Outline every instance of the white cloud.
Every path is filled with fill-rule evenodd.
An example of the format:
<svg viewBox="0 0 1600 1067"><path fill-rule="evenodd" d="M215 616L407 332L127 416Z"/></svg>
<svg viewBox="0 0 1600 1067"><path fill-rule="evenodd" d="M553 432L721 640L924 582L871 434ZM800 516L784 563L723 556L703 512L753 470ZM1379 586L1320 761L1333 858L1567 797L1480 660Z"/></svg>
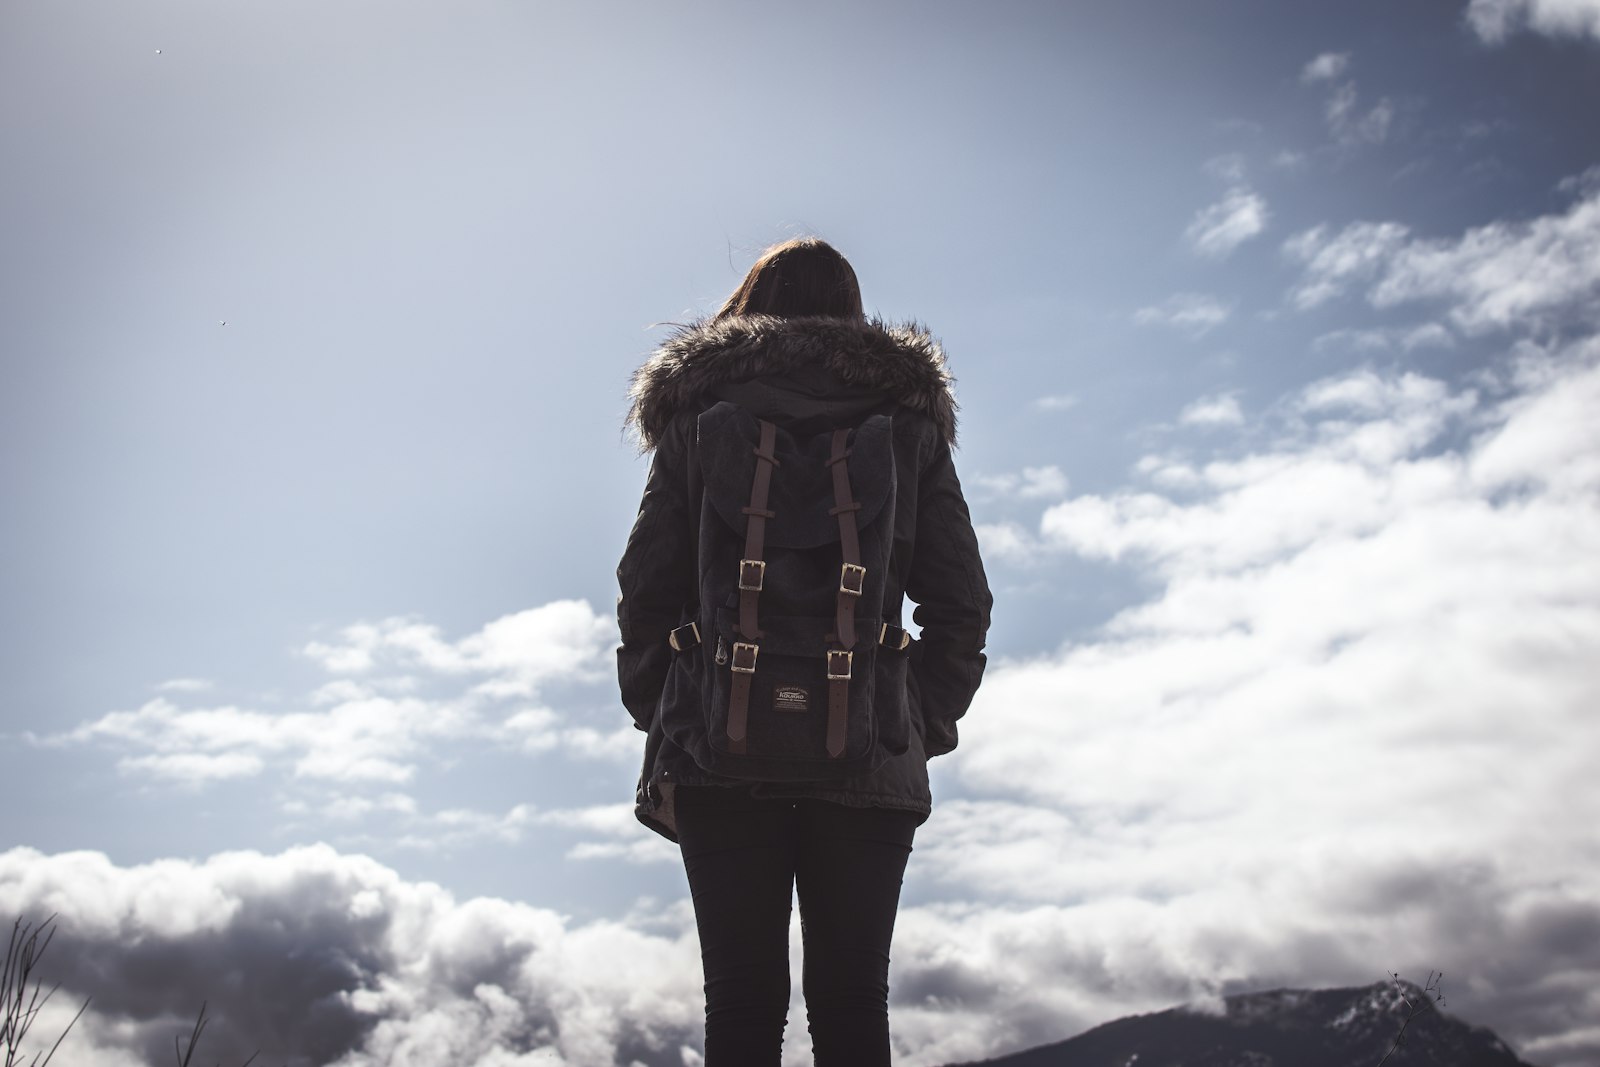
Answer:
<svg viewBox="0 0 1600 1067"><path fill-rule="evenodd" d="M1423 348L1451 348L1455 346L1455 338L1447 328L1440 324L1431 322L1407 327L1343 328L1319 335L1313 342L1314 349L1342 348L1358 351L1387 351L1398 348L1408 352Z"/></svg>
<svg viewBox="0 0 1600 1067"><path fill-rule="evenodd" d="M1220 443L1210 462L1145 464L1157 490L1080 497L1048 508L1040 532L1016 537L1093 557L1137 560L1159 588L1087 641L1032 660L994 662L954 755L935 765L942 801L919 837L907 891L927 903L901 911L890 988L897 1061L915 1067L975 1059L1059 1038L1116 1016L1209 997L1222 989L1368 982L1381 970L1443 968L1474 993L1467 1018L1494 1026L1528 1058L1562 1067L1594 1062L1592 989L1600 982L1600 884L1588 828L1600 817L1588 756L1600 743L1592 653L1600 632L1600 341L1536 352L1467 391L1421 376L1361 371L1325 380L1270 408L1241 451ZM247 853L118 869L99 854L0 854L0 910L62 915L63 1000L95 994L83 1032L92 1067L155 1059L204 997L218 1014L211 1058L338 1064L678 1064L698 1041L701 1004L693 922L678 902L618 922L578 923L527 905L453 897L321 846L268 857ZM436 832L520 843L535 825L573 833L568 858L671 862L671 849L634 823L625 803L585 808L442 812L422 817ZM1164 493L1157 472L1183 470L1183 496ZM804 1028L796 1027L788 1063L804 1062Z"/></svg>
<svg viewBox="0 0 1600 1067"><path fill-rule="evenodd" d="M1407 351L1413 351L1420 348L1452 348L1455 344L1455 339L1448 329L1437 323L1424 323L1403 331L1400 338L1400 346Z"/></svg>
<svg viewBox="0 0 1600 1067"><path fill-rule="evenodd" d="M678 850L664 839L654 835L642 836L635 834L626 840L606 841L584 841L574 845L565 854L566 858L576 861L601 860L612 860L634 865L658 864L662 863L673 865L681 863L681 856Z"/></svg>
<svg viewBox="0 0 1600 1067"><path fill-rule="evenodd" d="M1065 411L1076 407L1081 402L1077 396L1069 394L1051 395L1039 397L1032 402L1034 407L1043 411Z"/></svg>
<svg viewBox="0 0 1600 1067"><path fill-rule="evenodd" d="M1186 292L1173 295L1161 304L1141 308L1134 314L1134 322L1143 325L1166 325L1187 331L1198 338L1229 319L1233 308L1214 297L1205 294Z"/></svg>
<svg viewBox="0 0 1600 1067"><path fill-rule="evenodd" d="M1347 68L1351 58L1350 53L1336 53L1330 52L1321 54L1306 64L1302 71L1301 80L1306 83L1331 80L1339 77Z"/></svg>
<svg viewBox="0 0 1600 1067"><path fill-rule="evenodd" d="M1358 106L1358 94L1354 82L1347 82L1336 87L1330 96L1325 108L1325 116L1330 129L1338 141L1345 144L1371 143L1378 144L1388 139L1398 110L1389 98L1384 97L1363 113Z"/></svg>
<svg viewBox="0 0 1600 1067"><path fill-rule="evenodd" d="M1600 0L1471 0L1465 15L1468 22L1480 38L1489 43L1500 43L1517 30L1526 27L1551 36L1588 36L1600 38Z"/></svg>
<svg viewBox="0 0 1600 1067"><path fill-rule="evenodd" d="M1449 303L1451 321L1463 331L1478 333L1543 319L1559 311L1576 310L1592 318L1600 296L1600 192L1594 192L1561 215L1543 216L1524 223L1494 223L1471 230L1458 240L1414 240L1397 249L1369 298L1379 308L1416 300L1441 300Z"/></svg>
<svg viewBox="0 0 1600 1067"><path fill-rule="evenodd" d="M1579 198L1588 197L1600 192L1600 163L1589 167L1579 174L1569 176L1561 180L1557 187L1560 192Z"/></svg>
<svg viewBox="0 0 1600 1067"><path fill-rule="evenodd" d="M439 747L447 743L504 746L532 754L559 750L570 757L626 762L637 758L637 735L627 720L605 727L577 721L535 702L541 686L608 679L606 664L615 635L614 624L580 601L563 601L508 615L453 643L444 639L437 628L410 619L345 627L338 644L312 644L307 655L333 673L360 675L336 678L308 693L301 710L271 711L231 706L185 707L162 695L131 711L114 711L63 734L34 741L54 745L105 745L124 752L117 765L125 772L193 787L284 770L296 781L392 786L412 781L421 763L439 758ZM360 806L347 804L339 817L349 817Z"/></svg>
<svg viewBox="0 0 1600 1067"><path fill-rule="evenodd" d="M1600 481L1600 428L1593 415L1600 407L1600 377L1592 372L1577 374L1532 359L1518 370L1520 379L1537 387L1512 399L1506 404L1513 417L1472 454L1471 474L1475 482L1494 492L1542 486L1554 497L1582 502ZM1593 338L1586 344L1592 354L1600 345ZM1578 569L1580 575L1592 573L1592 567Z"/></svg>
<svg viewBox="0 0 1600 1067"><path fill-rule="evenodd" d="M1357 93L1354 83L1343 83L1335 88L1326 105L1325 112L1329 125L1336 130L1347 125L1350 121L1357 102Z"/></svg>
<svg viewBox="0 0 1600 1067"><path fill-rule="evenodd" d="M1332 234L1327 226L1319 226L1291 237L1284 245L1285 255L1303 265L1305 278L1291 291L1290 299L1298 307L1304 309L1316 306L1342 293L1351 283L1366 280L1378 272L1407 238L1409 231L1405 226L1394 222L1377 223L1359 222L1348 226L1337 234Z"/></svg>
<svg viewBox="0 0 1600 1067"><path fill-rule="evenodd" d="M199 1047L206 1062L239 1063L259 1048L261 1061L364 1067L427 1067L447 1063L473 1067L611 1067L616 1064L681 1065L684 1047L698 1046L702 1010L697 943L679 911L657 917L655 934L608 920L576 924L548 910L491 899L456 900L436 885L408 882L370 860L314 845L271 856L250 852L225 853L200 863L171 860L121 869L99 853L42 854L25 848L0 854L0 908L7 914L58 914L59 933L47 956L65 1004L93 995L91 1009L61 1049L68 1062L94 1067L170 1061L172 1036L207 1001L212 1020Z"/></svg>
<svg viewBox="0 0 1600 1067"><path fill-rule="evenodd" d="M424 851L453 848L487 841L508 845L520 842L527 828L536 821L537 809L533 805L519 804L503 814L458 808L438 811L416 821L411 829L396 841L401 847Z"/></svg>
<svg viewBox="0 0 1600 1067"><path fill-rule="evenodd" d="M1181 425L1207 427L1236 426L1244 423L1244 416L1236 397L1230 394L1200 398L1186 406L1180 413L1178 420Z"/></svg>
<svg viewBox="0 0 1600 1067"><path fill-rule="evenodd" d="M1134 467L1138 474L1152 483L1169 489L1180 490L1199 488L1204 484L1203 476L1181 455L1150 455L1142 456Z"/></svg>
<svg viewBox="0 0 1600 1067"><path fill-rule="evenodd" d="M1272 409L1274 422L1251 432L1257 446L1187 466L1154 459L1146 471L1185 470L1181 497L1159 489L1077 497L1045 510L1040 541L1091 559L1126 560L1160 583L1150 600L1119 613L1097 637L1037 659L994 663L963 729L963 745L940 770L966 800L941 804L917 849L924 877L988 906L963 923L960 959L984 958L983 931L1014 921L996 900L1029 908L1028 933L1074 979L1036 997L1063 1000L1040 1014L1094 1019L1100 988L1136 988L1173 1002L1212 983L1253 985L1361 981L1374 970L1442 968L1478 991L1469 1018L1493 1025L1529 1059L1572 1065L1593 1061L1596 1017L1586 991L1600 983L1600 944L1555 943L1532 932L1552 923L1571 931L1600 927L1600 885L1588 828L1600 821L1600 796L1585 755L1600 748L1600 673L1600 421L1600 340L1524 352L1507 370L1466 391L1420 375L1362 371L1319 382ZM988 966L961 962L944 956L948 984L968 983L974 1015L989 1008Z"/></svg>
<svg viewBox="0 0 1600 1067"><path fill-rule="evenodd" d="M1031 533L1015 523L978 523L975 528L984 559L995 559L1021 565L1031 562L1035 557L1037 549L1036 540Z"/></svg>
<svg viewBox="0 0 1600 1067"><path fill-rule="evenodd" d="M123 758L121 767L171 778L206 766L212 779L260 774L266 758L287 758L295 776L312 779L398 783L409 780L428 741L482 732L467 711L419 699L397 700L376 697L342 702L325 711L276 713L230 707L183 709L160 697L133 711L115 711L49 741L57 744L94 742L154 750L150 755Z"/></svg>
<svg viewBox="0 0 1600 1067"><path fill-rule="evenodd" d="M1416 485L1392 482L1392 468L1473 410L1474 396L1452 394L1439 382L1413 374L1387 378L1365 371L1308 386L1293 407L1311 419L1302 448L1213 461L1197 471L1201 484L1217 496L1203 503L1182 503L1151 492L1126 491L1108 496L1080 496L1047 509L1040 523L1041 536L1057 546L1091 558L1117 560L1132 552L1160 567L1205 561L1212 566L1256 566L1331 538L1370 532L1411 501L1401 490L1426 491L1432 481L1420 478Z"/></svg>
<svg viewBox="0 0 1600 1067"><path fill-rule="evenodd" d="M1385 97L1379 100L1360 120L1351 130L1352 134L1360 139L1375 143L1381 143L1387 139L1392 128L1397 114L1397 108L1389 98Z"/></svg>
<svg viewBox="0 0 1600 1067"><path fill-rule="evenodd" d="M13 913L56 912L61 931L51 951L65 1004L92 995L92 1007L63 1049L73 1063L97 1067L161 1061L175 1033L206 999L212 1017L201 1051L213 1062L241 1062L254 1050L267 1062L383 1067L646 1064L657 1067L695 1061L704 1001L692 913L680 903L646 903L622 921L575 922L544 909L484 897L460 902L436 885L408 882L371 860L314 845L271 856L245 852L119 868L98 852L46 855L24 848L0 854L0 906ZM891 993L897 1062L923 1067L1058 1037L1134 1005L1154 1008L1187 998L1193 982L1151 966L1128 974L1123 989L1108 989L1093 973L1106 946L1094 931L1095 913L1058 907L980 909L936 907L902 909ZM785 1043L786 1065L810 1062L807 1035L797 1025Z"/></svg>
<svg viewBox="0 0 1600 1067"><path fill-rule="evenodd" d="M622 920L579 923L541 908L488 898L459 901L436 885L409 882L369 859L314 846L270 856L247 852L118 868L100 853L0 852L0 906L14 914L58 913L61 931L49 957L66 1005L93 996L91 1010L62 1049L72 1063L95 1067L161 1062L202 999L214 1018L201 1047L209 1062L239 1062L259 1048L262 1061L341 1067L674 1065L694 1061L703 1005L697 943L687 902L643 902ZM1319 812L1296 809L1292 843L1278 821L1244 854L1214 837L1216 811L1199 808L1179 823L1101 819L1094 804L1071 815L1032 803L948 801L919 836L914 881L982 890L991 900L905 907L899 916L891 978L891 1020L897 1063L920 1067L984 1057L1061 1038L1113 1017L1212 998L1224 984L1369 983L1376 968L1434 959L1478 991L1470 1017L1510 1033L1581 999L1590 968L1580 935L1596 904L1575 887L1519 885L1511 865L1433 866L1421 847L1399 856L1303 835ZM784 1063L810 1062L804 1027L792 1024ZM1382 812L1398 839L1428 816Z"/></svg>
<svg viewBox="0 0 1600 1067"><path fill-rule="evenodd" d="M1206 172L1232 185L1243 183L1247 175L1247 167L1245 157L1237 153L1228 153L1208 159L1203 166Z"/></svg>
<svg viewBox="0 0 1600 1067"><path fill-rule="evenodd" d="M304 653L331 672L358 674L373 670L380 663L393 667L417 668L444 674L479 674L489 676L484 688L498 695L530 694L543 682L556 678L595 675L600 668L595 654L597 643L611 639L611 621L597 616L586 602L569 600L555 602L502 617L455 643L443 639L438 628L412 619L389 619L377 624L346 626L335 643L314 642L306 646Z"/></svg>
<svg viewBox="0 0 1600 1067"><path fill-rule="evenodd" d="M344 821L359 821L377 814L414 815L417 811L417 804L411 796L402 793L390 792L376 796L354 795L337 795L322 803L316 810L330 819ZM296 814L309 814L309 809L302 804L293 809Z"/></svg>
<svg viewBox="0 0 1600 1067"><path fill-rule="evenodd" d="M1243 185L1232 187L1221 200L1199 211L1184 234L1196 252L1209 257L1220 258L1228 255L1241 244L1264 231L1270 216L1265 199Z"/></svg>
<svg viewBox="0 0 1600 1067"><path fill-rule="evenodd" d="M617 859L636 864L681 862L677 848L660 836L645 830L637 820L631 802L576 808L543 809L533 804L518 804L503 814L462 808L439 811L411 820L411 828L396 841L401 847L419 851L434 851L487 842L509 845L524 842L531 828L549 827L578 832L587 836L569 847L565 858L577 860Z"/></svg>
<svg viewBox="0 0 1600 1067"><path fill-rule="evenodd" d="M1381 97L1370 109L1362 110L1356 83L1352 80L1339 81L1350 65L1351 53L1324 53L1309 62L1302 70L1301 83L1308 85L1327 83L1331 88L1324 109L1325 120L1335 140L1343 145L1380 144L1389 139L1399 110L1389 97Z"/></svg>
<svg viewBox="0 0 1600 1067"><path fill-rule="evenodd" d="M1068 478L1058 466L1025 467L1020 473L1007 473L991 475L979 475L975 480L978 486L990 494L1024 500L1055 499L1066 495L1069 485Z"/></svg>
<svg viewBox="0 0 1600 1067"><path fill-rule="evenodd" d="M1312 343L1314 350L1321 351L1328 349L1346 349L1359 352L1387 350L1393 347L1394 340L1391 331L1380 328L1340 328L1317 336Z"/></svg>
<svg viewBox="0 0 1600 1067"><path fill-rule="evenodd" d="M208 754L195 751L124 758L118 762L122 770L144 773L157 778L168 779L180 784L201 785L214 781L255 776L261 773L265 764L259 756L243 753Z"/></svg>
<svg viewBox="0 0 1600 1067"><path fill-rule="evenodd" d="M1421 301L1443 302L1451 325L1464 332L1477 335L1493 329L1539 329L1573 319L1592 321L1600 301L1600 189L1579 200L1562 214L1541 216L1524 222L1496 222L1474 228L1455 239L1417 239L1400 223L1356 223L1335 234L1323 225L1297 235L1284 244L1284 252L1303 266L1304 277L1290 292L1291 302L1303 309L1321 304L1356 284L1369 284L1368 301L1380 308ZM1406 338L1412 345L1445 343L1449 336L1439 329L1424 328Z"/></svg>
<svg viewBox="0 0 1600 1067"><path fill-rule="evenodd" d="M209 680L194 678L175 678L160 683L155 689L164 692L196 692L208 690L213 686Z"/></svg>
<svg viewBox="0 0 1600 1067"><path fill-rule="evenodd" d="M565 727L560 733L557 747L568 756L602 762L629 764L636 763L640 756L642 735L630 721L608 731L585 726Z"/></svg>
<svg viewBox="0 0 1600 1067"><path fill-rule="evenodd" d="M546 706L521 709L506 718L493 730L496 739L527 754L547 753L558 750L570 756L609 762L631 762L639 757L640 736L631 719L607 731L590 726L563 725L561 715Z"/></svg>

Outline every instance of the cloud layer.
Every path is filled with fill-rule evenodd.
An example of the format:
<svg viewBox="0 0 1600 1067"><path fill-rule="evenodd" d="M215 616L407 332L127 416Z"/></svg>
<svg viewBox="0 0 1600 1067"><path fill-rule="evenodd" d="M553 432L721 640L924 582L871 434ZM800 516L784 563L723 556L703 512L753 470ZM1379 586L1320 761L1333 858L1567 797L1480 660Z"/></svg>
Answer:
<svg viewBox="0 0 1600 1067"><path fill-rule="evenodd" d="M1600 0L1470 0L1466 14L1467 21L1480 38L1489 43L1500 43L1516 31L1525 27L1550 36L1587 36L1600 38Z"/></svg>
<svg viewBox="0 0 1600 1067"><path fill-rule="evenodd" d="M1600 970L1600 854L1590 829L1600 818L1589 755L1600 746L1600 677L1592 667L1600 626L1600 340L1555 347L1524 346L1498 370L1461 387L1408 371L1359 370L1312 383L1245 424L1213 417L1211 458L1156 456L1139 468L1146 487L1045 502L1028 548L1141 568L1156 588L1090 639L1032 660L997 661L964 728L964 746L935 769L942 802L919 838L897 937L891 1008L899 1062L930 1067L1058 1039L1110 1018L1250 988L1368 982L1388 969L1453 975L1452 1008L1496 1029L1527 1059L1563 1067L1593 1062ZM684 902L642 902L618 921L576 924L539 908L486 899L458 901L436 886L408 883L372 861L319 847L118 868L100 854L13 851L0 858L0 910L62 916L56 963L66 996L94 995L75 1062L118 1067L156 1056L204 998L218 1015L211 1055L312 1065L693 1063L701 1010L692 923ZM603 862L648 839L620 805L603 808L432 816L436 830L491 837L549 821L580 829ZM787 1063L804 1063L804 1030L793 1026Z"/></svg>
<svg viewBox="0 0 1600 1067"><path fill-rule="evenodd" d="M897 937L892 990L897 1060L915 1067L970 1060L1067 1036L1106 1019L1251 988L1369 982L1387 970L1451 974L1453 1008L1500 1031L1530 1061L1577 1067L1600 1055L1600 852L1589 829L1600 817L1589 754L1599 749L1600 533L1600 342L1591 336L1600 193L1578 181L1567 211L1437 240L1390 221L1311 228L1285 246L1301 277L1289 299L1307 310L1356 292L1379 309L1423 309L1446 320L1348 331L1337 340L1386 353L1510 335L1504 359L1457 382L1400 368L1345 370L1246 413L1235 392L1213 392L1181 408L1167 427L1183 446L1143 457L1126 488L1075 496L1057 457L973 485L1037 521L985 528L985 547L1002 556L1138 568L1146 596L1083 641L1028 660L996 659L955 754L934 769L941 804L919 838ZM96 997L79 1037L91 1067L157 1062L203 998L218 1013L211 1056L305 1064L693 1064L699 1033L699 975L687 902L642 902L613 922L577 923L535 906L456 898L359 857L317 847L120 867L98 853L0 855L0 908L62 917L55 962L66 995ZM404 816L420 849L458 841L521 842L532 826L564 826L583 838L566 856L600 863L670 861L672 852L632 822L626 805L422 813L404 789L446 741L601 759L635 757L639 738L556 713L547 693L604 676L611 623L580 601L508 615L457 641L414 619L355 626L304 650L329 677L289 712L233 707L186 681L141 707L104 716L50 742L109 747L128 774L197 784L267 774L350 790L317 810L330 820ZM1147 309L1142 321L1200 331L1228 305L1200 296ZM805 1062L804 1028L793 1025L787 1063Z"/></svg>
<svg viewBox="0 0 1600 1067"><path fill-rule="evenodd" d="M1196 253L1213 258L1224 258L1246 241L1262 233L1266 228L1270 215L1265 199L1245 186L1238 185L1228 190L1221 200L1201 210L1194 218L1184 234Z"/></svg>
<svg viewBox="0 0 1600 1067"><path fill-rule="evenodd" d="M62 1048L69 1062L95 1067L170 1062L172 1039L206 1000L213 1020L200 1046L204 1061L240 1062L259 1049L261 1062L348 1067L436 1067L439 1063L495 1067L610 1067L615 1064L681 1065L690 1038L697 1041L702 1007L696 986L698 951L690 921L678 905L639 914L633 921L574 925L548 910L488 898L459 902L436 885L409 883L370 860L315 845L272 856L249 852L222 854L200 863L168 861L121 869L97 852L48 856L23 848L0 854L0 914L59 914L59 933L46 958L50 979L61 981L59 1011L92 994L93 1006Z"/></svg>
<svg viewBox="0 0 1600 1067"><path fill-rule="evenodd" d="M408 618L346 627L335 640L308 644L304 654L335 677L306 696L296 710L279 711L224 705L190 707L176 697L203 689L165 685L167 693L130 711L114 711L62 735L35 740L48 745L107 745L123 752L117 766L126 773L193 786L280 769L292 778L337 787L391 787L407 784L439 745L448 741L494 744L533 754L558 749L580 758L633 759L636 733L628 725L604 727L576 722L541 703L540 692L551 685L607 679L615 626L582 601L560 601L499 618L457 641L446 640L435 627Z"/></svg>
<svg viewBox="0 0 1600 1067"><path fill-rule="evenodd" d="M1293 236L1284 245L1285 254L1302 268L1302 278L1290 292L1291 303L1303 309L1318 306L1355 287L1365 287L1368 302L1381 309L1424 300L1446 305L1451 324L1470 335L1512 329L1548 330L1573 322L1592 326L1600 299L1600 193L1590 188L1564 212L1520 222L1496 222L1471 229L1459 238L1431 239L1418 237L1399 222L1356 222L1337 230L1323 225Z"/></svg>
<svg viewBox="0 0 1600 1067"><path fill-rule="evenodd" d="M1177 293L1160 304L1143 307L1134 314L1134 322L1143 325L1167 325L1187 332L1197 338L1229 320L1232 310L1231 306L1214 297L1197 293Z"/></svg>
<svg viewBox="0 0 1600 1067"><path fill-rule="evenodd" d="M1549 940L1540 929L1600 930L1600 853L1588 828L1600 822L1600 797L1585 755L1600 749L1600 683L1592 653L1600 644L1600 425L1600 340L1550 350L1527 345L1505 369L1462 389L1415 373L1360 371L1319 381L1278 405L1244 440L1205 462L1157 456L1141 466L1150 488L1080 496L1046 508L1027 548L1137 566L1160 581L1159 594L1111 619L1102 637L1036 660L999 664L985 681L951 766L969 801L937 811L929 836L939 878L973 896L1027 899L1048 910L1076 901L1062 927L1093 924L1107 983L1149 967L1148 989L1362 980L1387 968L1444 968L1475 991L1453 1002L1473 1019L1493 1024L1534 1062L1587 1063L1597 1014L1585 991L1600 986L1600 940ZM1143 930L1133 962L1105 958Z"/></svg>

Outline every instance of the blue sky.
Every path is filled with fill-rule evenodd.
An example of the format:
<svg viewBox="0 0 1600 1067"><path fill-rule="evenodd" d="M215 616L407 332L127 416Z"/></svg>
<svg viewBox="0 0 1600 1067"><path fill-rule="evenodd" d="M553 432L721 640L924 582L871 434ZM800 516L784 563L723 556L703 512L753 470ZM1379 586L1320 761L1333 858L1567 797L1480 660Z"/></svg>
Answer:
<svg viewBox="0 0 1600 1067"><path fill-rule="evenodd" d="M621 429L628 377L665 329L713 310L766 243L817 232L853 259L870 310L927 324L948 348L962 406L961 469L998 596L990 675L952 756L935 765L936 806L909 871L893 978L900 1062L937 1065L1054 1040L1118 1015L1275 985L1365 984L1388 971L1446 971L1452 1008L1551 1067L1590 1063L1600 1045L1598 792L1589 780L1600 632L1600 127L1600 5L1591 0L854 5L11 3L0 10L0 613L0 774L27 805L0 852L2 910L61 913L64 991L95 995L75 1061L106 1067L162 1058L173 1025L209 997L218 1041L294 1063L693 1063L699 1014L697 952L676 857L629 813L640 745L612 691L613 575L646 469Z"/></svg>

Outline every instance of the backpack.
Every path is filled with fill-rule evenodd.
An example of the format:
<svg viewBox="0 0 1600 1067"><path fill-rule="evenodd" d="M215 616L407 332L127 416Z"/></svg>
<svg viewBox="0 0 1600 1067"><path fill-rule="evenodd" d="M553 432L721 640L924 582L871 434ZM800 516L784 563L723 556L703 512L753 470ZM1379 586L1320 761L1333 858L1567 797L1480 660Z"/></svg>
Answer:
<svg viewBox="0 0 1600 1067"><path fill-rule="evenodd" d="M894 530L896 476L891 416L875 414L857 424L802 438L725 400L700 414L696 433L701 506L697 539L698 607L668 640L678 654L661 704L665 732L705 770L735 778L773 781L838 779L869 772L908 748L910 730L905 653L911 638L884 610Z"/></svg>

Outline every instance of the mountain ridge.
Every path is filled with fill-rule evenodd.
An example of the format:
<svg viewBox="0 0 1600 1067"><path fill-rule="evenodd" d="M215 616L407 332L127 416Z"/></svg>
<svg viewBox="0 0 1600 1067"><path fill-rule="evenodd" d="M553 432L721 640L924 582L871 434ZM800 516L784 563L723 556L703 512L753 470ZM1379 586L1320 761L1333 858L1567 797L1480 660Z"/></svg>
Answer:
<svg viewBox="0 0 1600 1067"><path fill-rule="evenodd" d="M1535 1067L1520 1059L1494 1032L1451 1016L1423 989L1404 981L1326 990L1281 989L1224 996L1220 1012L1185 1006L1110 1021L1069 1039L989 1059L945 1065L949 1067L1376 1067L1393 1045L1412 1006L1426 1005L1405 1028L1402 1043L1383 1067Z"/></svg>

